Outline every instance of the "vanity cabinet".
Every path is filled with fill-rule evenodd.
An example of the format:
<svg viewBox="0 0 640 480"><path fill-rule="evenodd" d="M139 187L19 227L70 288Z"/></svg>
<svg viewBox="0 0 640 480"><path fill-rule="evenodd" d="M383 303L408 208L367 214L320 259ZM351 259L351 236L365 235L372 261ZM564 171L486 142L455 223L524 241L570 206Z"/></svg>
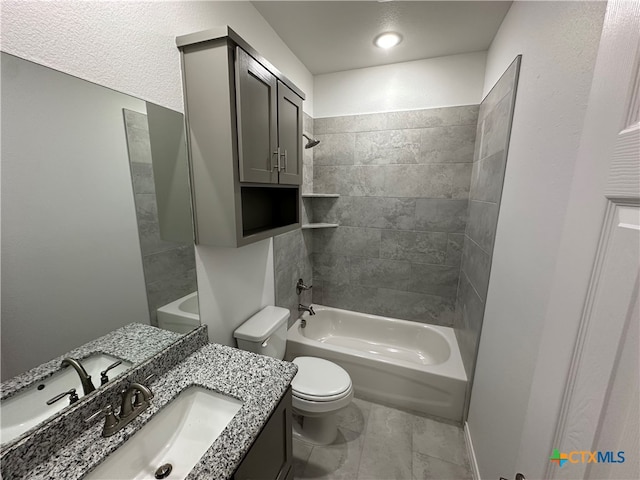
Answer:
<svg viewBox="0 0 640 480"><path fill-rule="evenodd" d="M292 399L291 386L289 388L237 469L233 476L233 480L254 480L258 479L265 480L293 480L292 455Z"/></svg>
<svg viewBox="0 0 640 480"><path fill-rule="evenodd" d="M195 243L223 247L238 247L295 229L300 228L301 208L300 190L302 165L302 102L306 96L297 87L227 26L176 38L181 53L191 184L194 209Z"/></svg>

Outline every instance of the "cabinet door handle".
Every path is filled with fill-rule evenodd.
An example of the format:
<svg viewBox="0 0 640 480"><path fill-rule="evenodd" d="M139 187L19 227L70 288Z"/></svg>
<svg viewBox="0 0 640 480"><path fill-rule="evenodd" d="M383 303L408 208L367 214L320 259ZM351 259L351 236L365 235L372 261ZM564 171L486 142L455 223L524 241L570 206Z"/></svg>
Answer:
<svg viewBox="0 0 640 480"><path fill-rule="evenodd" d="M275 169L278 171L280 171L280 155L281 157L280 151L280 147L278 147L276 151L272 152L274 153L272 154L276 156L276 164L275 168L271 163L271 170Z"/></svg>
<svg viewBox="0 0 640 480"><path fill-rule="evenodd" d="M281 154L281 158L282 156L284 160L284 167L281 169L284 170L286 173L287 167L287 150L285 149L283 154Z"/></svg>

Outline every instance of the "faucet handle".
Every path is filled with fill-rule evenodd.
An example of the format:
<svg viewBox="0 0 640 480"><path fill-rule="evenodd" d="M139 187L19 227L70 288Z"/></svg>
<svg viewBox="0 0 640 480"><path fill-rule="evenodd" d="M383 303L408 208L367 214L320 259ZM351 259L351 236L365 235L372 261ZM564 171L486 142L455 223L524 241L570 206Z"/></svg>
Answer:
<svg viewBox="0 0 640 480"><path fill-rule="evenodd" d="M59 394L52 398L46 401L46 405L51 405L56 402L68 395L69 395L69 403L70 405L74 403L79 400L79 398L76 392L76 389L70 389L70 390Z"/></svg>
<svg viewBox="0 0 640 480"><path fill-rule="evenodd" d="M108 375L107 377L107 372L114 368L115 368L121 364L123 362L120 360L115 362L110 365L104 370L100 372L101 378L101 385L105 385L109 380Z"/></svg>
<svg viewBox="0 0 640 480"><path fill-rule="evenodd" d="M104 431L108 431L114 428L118 425L119 421L113 410L113 407L109 404L96 412L89 417L85 419L85 423L90 423L101 416L105 417Z"/></svg>
<svg viewBox="0 0 640 480"><path fill-rule="evenodd" d="M296 286L296 291L299 296L303 291L304 291L308 290L312 288L312 285L307 286L304 282L302 278L299 278L297 283Z"/></svg>

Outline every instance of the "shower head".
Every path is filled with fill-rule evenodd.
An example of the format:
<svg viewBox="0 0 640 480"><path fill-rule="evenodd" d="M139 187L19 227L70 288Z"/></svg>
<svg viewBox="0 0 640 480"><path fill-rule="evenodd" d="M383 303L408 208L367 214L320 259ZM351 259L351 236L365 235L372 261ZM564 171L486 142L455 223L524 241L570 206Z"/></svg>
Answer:
<svg viewBox="0 0 640 480"><path fill-rule="evenodd" d="M313 139L307 135L303 133L303 137L305 137L308 141L306 145L305 144L305 149L309 149L314 147L318 145L320 142L320 140Z"/></svg>

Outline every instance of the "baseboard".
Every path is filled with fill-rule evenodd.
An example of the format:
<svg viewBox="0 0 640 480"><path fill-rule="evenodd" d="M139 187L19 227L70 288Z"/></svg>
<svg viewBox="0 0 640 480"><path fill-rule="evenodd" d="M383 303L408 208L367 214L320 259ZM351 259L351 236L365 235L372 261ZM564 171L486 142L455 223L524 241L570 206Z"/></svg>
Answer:
<svg viewBox="0 0 640 480"><path fill-rule="evenodd" d="M470 469L474 480L481 480L481 479L471 437L468 423L466 421L464 424L464 436L469 460L470 464Z"/></svg>

